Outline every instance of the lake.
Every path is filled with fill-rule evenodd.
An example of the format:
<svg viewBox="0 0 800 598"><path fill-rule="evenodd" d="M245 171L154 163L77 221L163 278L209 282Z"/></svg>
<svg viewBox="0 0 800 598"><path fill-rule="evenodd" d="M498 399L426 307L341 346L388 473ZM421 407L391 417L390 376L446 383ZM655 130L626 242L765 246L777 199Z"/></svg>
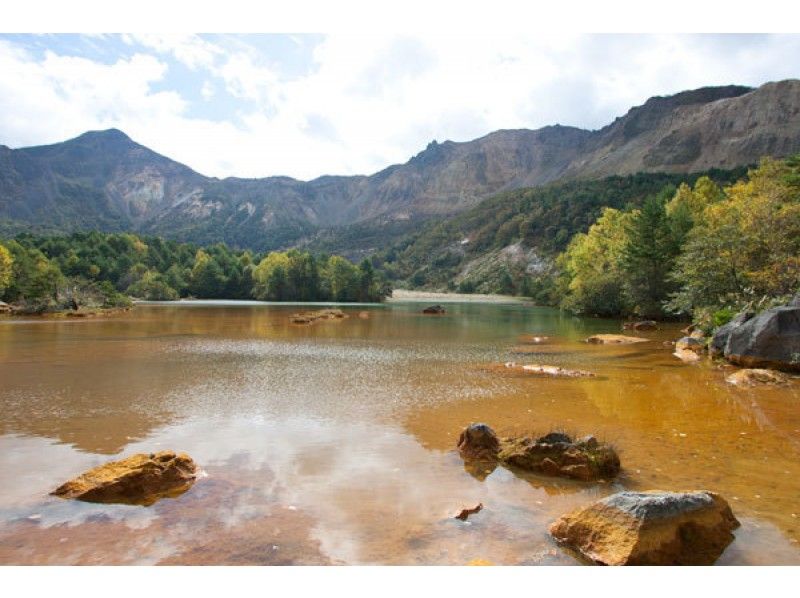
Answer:
<svg viewBox="0 0 800 598"><path fill-rule="evenodd" d="M470 563L572 565L581 562L551 541L546 529L559 515L621 489L712 490L726 498L742 524L719 564L800 564L800 381L783 388L739 389L723 381L730 369L711 363L684 365L663 342L681 337L678 324L644 335L653 342L624 346L597 346L582 341L591 334L620 331L620 321L576 318L559 311L522 304L454 303L443 316L422 316L419 302L340 306L351 317L304 326L291 324L288 316L307 306L221 302L142 304L125 315L88 320L0 319L0 564L459 564ZM481 420L503 435L544 433L556 429L579 435L592 434L618 448L624 471L614 483L586 483L495 469L482 480L466 471L455 445L465 425ZM47 495L58 485L91 467L129 454L168 449L189 453L204 474L186 493L148 507L67 501ZM485 369L485 365L512 360L592 370L597 378L555 379L506 375ZM522 333L550 336L529 355L514 352ZM452 516L480 501L486 508L463 523Z"/></svg>

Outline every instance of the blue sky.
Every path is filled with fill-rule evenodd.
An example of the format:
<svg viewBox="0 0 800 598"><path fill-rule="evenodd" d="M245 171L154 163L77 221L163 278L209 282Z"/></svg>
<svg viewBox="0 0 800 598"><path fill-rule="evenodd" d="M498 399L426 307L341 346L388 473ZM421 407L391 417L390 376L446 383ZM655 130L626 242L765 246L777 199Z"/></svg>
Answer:
<svg viewBox="0 0 800 598"><path fill-rule="evenodd" d="M0 143L15 147L57 142L93 129L117 127L147 146L212 177L288 175L307 180L325 174L369 174L393 163L404 162L433 139L465 141L502 128L534 128L557 123L597 129L653 95L663 95L705 85L742 84L756 86L768 81L800 76L800 35L461 35L173 35L153 34L103 35L3 34L0 43Z"/></svg>

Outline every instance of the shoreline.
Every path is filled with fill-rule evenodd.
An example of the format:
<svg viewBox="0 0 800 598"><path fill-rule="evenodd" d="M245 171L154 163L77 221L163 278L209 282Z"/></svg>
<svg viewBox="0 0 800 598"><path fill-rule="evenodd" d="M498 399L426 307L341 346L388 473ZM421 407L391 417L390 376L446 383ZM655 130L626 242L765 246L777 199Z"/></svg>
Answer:
<svg viewBox="0 0 800 598"><path fill-rule="evenodd" d="M437 292L419 291L400 289L394 289L392 296L387 298L385 302L428 302L451 303L507 303L509 304L524 303L533 305L529 299L515 296L494 294L470 294Z"/></svg>

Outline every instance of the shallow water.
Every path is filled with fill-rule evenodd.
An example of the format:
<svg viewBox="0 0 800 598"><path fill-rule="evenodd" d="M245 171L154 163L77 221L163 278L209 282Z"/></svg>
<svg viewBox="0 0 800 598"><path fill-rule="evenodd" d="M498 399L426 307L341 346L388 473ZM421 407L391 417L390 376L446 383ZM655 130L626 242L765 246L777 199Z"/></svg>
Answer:
<svg viewBox="0 0 800 598"><path fill-rule="evenodd" d="M683 365L662 342L680 336L677 328L642 334L653 342L621 347L586 345L581 339L599 332L619 332L619 321L577 319L556 311L517 304L450 304L445 316L422 316L416 303L344 307L350 318L297 327L287 320L296 305L141 305L124 316L84 321L0 320L0 563L7 564L373 564L465 564L476 559L499 564L579 564L547 536L547 526L563 513L620 489L713 490L727 498L742 524L720 564L800 564L800 380L785 388L737 389L724 383L725 369L710 363ZM544 433L555 428L612 442L620 452L624 472L614 484L588 484L495 469L482 481L467 473L454 447L460 430L473 420L489 423L501 434ZM168 449L188 452L207 474L182 496L147 507L89 504L47 496L62 482L95 465L130 454ZM484 369L483 365L510 360L586 369L599 375L590 379L548 379L504 375ZM549 335L550 341L529 354L515 354L519 334ZM486 508L465 523L451 518L461 509L482 502Z"/></svg>

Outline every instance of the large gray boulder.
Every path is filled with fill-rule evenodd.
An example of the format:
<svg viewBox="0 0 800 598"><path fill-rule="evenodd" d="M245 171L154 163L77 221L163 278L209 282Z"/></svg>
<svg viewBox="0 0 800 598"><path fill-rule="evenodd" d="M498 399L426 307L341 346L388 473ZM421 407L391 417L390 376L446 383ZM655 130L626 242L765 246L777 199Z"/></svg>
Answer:
<svg viewBox="0 0 800 598"><path fill-rule="evenodd" d="M747 368L770 368L791 371L800 371L800 307L791 305L767 310L732 329L724 346L724 357L733 363Z"/></svg>
<svg viewBox="0 0 800 598"><path fill-rule="evenodd" d="M709 351L712 356L716 356L723 355L729 338L732 331L748 321L754 316L754 312L746 311L738 314L727 323L720 327L716 330L709 345Z"/></svg>

